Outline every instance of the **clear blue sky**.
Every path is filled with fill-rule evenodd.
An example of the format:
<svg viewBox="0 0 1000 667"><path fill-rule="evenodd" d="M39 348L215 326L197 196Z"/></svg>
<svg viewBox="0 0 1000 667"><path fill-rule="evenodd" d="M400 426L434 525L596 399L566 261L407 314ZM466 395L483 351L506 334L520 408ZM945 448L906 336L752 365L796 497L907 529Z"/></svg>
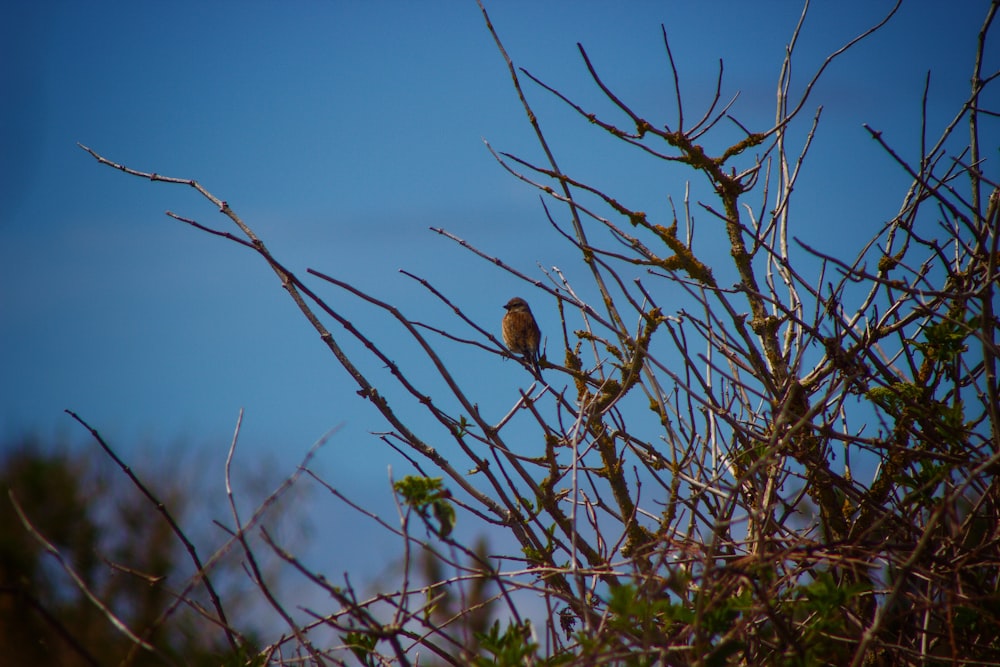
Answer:
<svg viewBox="0 0 1000 667"><path fill-rule="evenodd" d="M334 483L385 491L386 465L401 462L368 433L386 428L296 311L264 263L243 249L165 218L165 209L219 227L227 221L187 188L150 183L104 168L75 146L77 141L134 168L198 180L235 209L292 269L319 268L403 308L409 316L470 335L423 290L396 271L406 269L429 279L478 321L496 328L506 299L518 293L531 300L544 331L556 332L557 315L539 293L427 230L441 225L538 278L540 265L574 269L573 252L548 229L535 192L500 169L481 142L536 160L539 155L501 60L474 2L5 3L0 12L0 67L4 100L0 115L0 435L66 433L85 443L84 435L61 411L79 412L127 454L140 444L161 449L183 441L206 448L207 467L220 465L239 408L246 408L242 451L289 470L313 441L333 426L343 426L319 459ZM496 27L515 62L600 113L610 110L586 75L575 45L579 41L621 96L654 120L673 121L671 84L658 24L666 25L692 117L714 89L717 60L725 59L724 97L742 91L732 114L759 130L772 118L778 67L801 8L795 2L503 2L488 3ZM915 158L923 81L932 69L930 117L935 130L952 117L969 89L974 39L988 4L983 0L945 3L909 0L887 29L832 66L807 107L826 109L803 188L800 235L846 251L896 211L906 181L860 127L867 121ZM526 86L563 167L662 217L667 195L683 198L683 175L627 156L538 87ZM828 53L875 21L892 3L867 1L816 2L802 37L795 75L800 86ZM482 405L507 406L527 380L519 366L434 339L439 351L457 361ZM422 365L395 326L346 294L312 283L419 374ZM997 159L995 135L986 156Z"/></svg>

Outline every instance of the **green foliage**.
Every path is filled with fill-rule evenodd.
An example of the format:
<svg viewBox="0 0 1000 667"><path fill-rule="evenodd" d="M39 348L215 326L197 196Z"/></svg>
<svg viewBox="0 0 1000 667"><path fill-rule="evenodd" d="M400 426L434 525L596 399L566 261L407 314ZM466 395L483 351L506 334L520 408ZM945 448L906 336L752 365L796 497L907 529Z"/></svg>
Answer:
<svg viewBox="0 0 1000 667"><path fill-rule="evenodd" d="M667 597L652 596L645 592L641 592L633 583L625 585L612 587L607 600L607 607L610 614L609 624L616 630L635 635L653 637L660 635L674 622L689 624L695 620L695 610L688 605L674 603Z"/></svg>
<svg viewBox="0 0 1000 667"><path fill-rule="evenodd" d="M831 657L830 637L844 636L850 632L850 621L845 611L853 606L856 596L871 591L870 583L853 583L837 580L831 571L825 570L817 573L814 580L793 590L790 597L791 612L799 627L798 645L803 652L793 664L810 665L825 664Z"/></svg>
<svg viewBox="0 0 1000 667"><path fill-rule="evenodd" d="M373 635L360 632L352 631L345 634L341 635L341 640L351 651L361 664L365 667L375 667L379 662L375 649L378 639Z"/></svg>
<svg viewBox="0 0 1000 667"><path fill-rule="evenodd" d="M909 382L895 382L886 387L873 387L865 394L869 399L896 419L902 418L903 411L919 403L925 392L919 387Z"/></svg>
<svg viewBox="0 0 1000 667"><path fill-rule="evenodd" d="M509 623L505 629L501 631L500 621L495 621L486 633L477 634L481 650L488 655L476 657L473 664L479 667L521 667L538 659L538 644L533 640L531 623L527 621L521 624Z"/></svg>
<svg viewBox="0 0 1000 667"><path fill-rule="evenodd" d="M964 322L957 322L951 319L945 319L929 323L922 331L925 341L912 340L908 341L915 349L923 353L927 358L937 362L948 363L953 361L969 348L965 343L971 329L969 325Z"/></svg>
<svg viewBox="0 0 1000 667"><path fill-rule="evenodd" d="M460 415L458 422L455 427L455 435L458 437L462 437L467 434L470 423L465 415Z"/></svg>
<svg viewBox="0 0 1000 667"><path fill-rule="evenodd" d="M922 450L934 447L946 451L950 448L960 452L965 446L969 433L969 426L966 422L964 401L957 399L950 403L945 403L929 396L929 390L910 382L895 382L886 387L873 387L865 393L867 397L895 420L896 424L904 426L913 420L924 429L918 445Z"/></svg>
<svg viewBox="0 0 1000 667"><path fill-rule="evenodd" d="M395 483L394 487L396 491L402 498L407 506L416 511L440 537L445 538L452 532L456 521L456 514L453 506L449 500L451 494L444 486L440 477L436 478L408 476ZM436 526L430 524L429 520L432 515L435 520Z"/></svg>

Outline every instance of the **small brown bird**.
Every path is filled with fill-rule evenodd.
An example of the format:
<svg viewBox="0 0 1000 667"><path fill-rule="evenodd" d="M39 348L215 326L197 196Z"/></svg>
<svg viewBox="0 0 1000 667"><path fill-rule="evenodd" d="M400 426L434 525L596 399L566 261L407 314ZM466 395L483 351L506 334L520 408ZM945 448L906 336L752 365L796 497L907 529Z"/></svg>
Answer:
<svg viewBox="0 0 1000 667"><path fill-rule="evenodd" d="M526 301L519 297L514 297L508 301L504 307L507 311L502 320L502 335L505 343L511 352L522 356L531 364L536 376L540 374L538 363L541 334L537 324Z"/></svg>

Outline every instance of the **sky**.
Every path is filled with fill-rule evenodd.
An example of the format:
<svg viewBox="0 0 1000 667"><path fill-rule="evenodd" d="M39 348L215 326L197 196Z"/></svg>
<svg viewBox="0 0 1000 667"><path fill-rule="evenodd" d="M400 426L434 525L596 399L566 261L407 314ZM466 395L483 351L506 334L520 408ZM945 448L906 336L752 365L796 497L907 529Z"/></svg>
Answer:
<svg viewBox="0 0 1000 667"><path fill-rule="evenodd" d="M529 299L544 332L559 328L553 302L541 293L429 229L442 227L539 280L554 265L580 276L575 252L549 228L535 190L509 175L484 144L539 162L540 152L475 2L312 2L5 3L0 11L0 176L0 435L3 441L27 432L93 446L64 410L77 412L132 461L185 451L218 478L239 412L245 410L238 458L288 474L314 442L335 430L315 461L328 479L361 499L388 498L389 466L397 476L409 471L376 434L388 429L288 299L272 272L251 252L167 218L166 210L227 230L227 220L189 188L145 181L99 165L77 142L131 168L196 180L232 207L300 278L311 267L343 279L425 323L473 336L403 269L428 280L478 322L497 333L503 305L514 294ZM690 117L698 116L714 90L720 57L724 62L723 97L740 92L732 114L759 129L772 120L778 69L802 6L792 2L505 2L487 2L493 23L515 63L598 113L614 113L588 76L576 45L580 42L611 86L645 115L673 122L673 93L659 25L669 35ZM907 180L861 128L867 122L914 157L925 76L930 70L929 124L936 129L949 121L967 94L975 40L988 2L907 1L885 29L830 66L806 107L824 112L799 198L812 203L800 235L845 254L897 210ZM563 168L665 219L667 196L682 200L686 177L622 150L542 89L524 84ZM890 2L814 2L798 46L794 82L801 88L826 56L879 19ZM518 365L432 337L482 404L502 413L529 379ZM426 367L398 325L346 293L314 279L309 284L419 376ZM359 346L334 329L350 353L365 357ZM368 358L364 367L385 382L386 372ZM986 157L996 160L996 136Z"/></svg>

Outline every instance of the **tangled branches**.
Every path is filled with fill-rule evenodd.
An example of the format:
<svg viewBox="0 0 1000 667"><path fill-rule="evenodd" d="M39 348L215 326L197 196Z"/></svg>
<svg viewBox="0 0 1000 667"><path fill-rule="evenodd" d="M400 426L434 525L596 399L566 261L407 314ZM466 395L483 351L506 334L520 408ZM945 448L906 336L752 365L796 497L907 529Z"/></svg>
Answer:
<svg viewBox="0 0 1000 667"><path fill-rule="evenodd" d="M615 93L581 45L584 67L619 115L600 117L514 64L481 6L545 159L541 164L489 148L500 165L542 194L546 218L578 252L591 284L576 285L557 270L539 282L441 228L437 232L529 283L558 306L563 331L539 363L543 373L503 415L488 415L431 343L436 336L477 347L484 354L508 354L495 335L468 317L444 290L421 283L456 314L455 327L433 328L329 273L309 269L312 278L378 308L420 348L445 389L429 396L391 354L276 257L233 209L196 182L134 170L84 148L101 163L149 180L188 185L213 202L238 230L231 233L170 213L178 220L243 246L269 265L308 322L389 426L382 440L411 460L414 473L396 482L400 527L373 518L402 541L405 564L397 586L363 600L349 583L334 585L264 533L265 545L327 594L337 608L299 622L260 584L267 600L287 620L291 632L258 653L277 662L294 652L317 664L343 663L349 654L364 664L443 664L798 664L1000 663L1000 488L1000 414L997 377L998 184L990 179L979 136L998 111L983 107L983 92L999 75L983 73L987 36L999 3L993 2L981 30L971 93L916 164L906 161L877 128L867 128L890 162L911 177L897 212L847 260L797 240L794 190L820 119L803 120L815 82L841 54L876 33L894 13L829 56L802 91L793 96L790 73L799 24L779 76L775 123L748 130L722 101L721 73L715 96L695 123L689 123L666 30L663 43L674 77L677 117L669 124L645 118ZM561 168L521 85L526 78L555 96L601 131L657 160L683 167L710 184L714 199L698 202L727 246L727 262L713 261L697 252L691 204L663 222ZM339 336L355 339L391 373L395 386L381 389L346 351ZM501 536L508 550L496 555L454 537L453 527L468 520ZM418 427L397 406L400 394L420 406L436 427ZM729 122L742 133L735 143L715 139ZM341 640L328 647L311 638L332 629ZM969 128L969 141L955 150L959 128ZM313 475L316 482L347 503L333 485ZM226 626L220 602L213 620Z"/></svg>

